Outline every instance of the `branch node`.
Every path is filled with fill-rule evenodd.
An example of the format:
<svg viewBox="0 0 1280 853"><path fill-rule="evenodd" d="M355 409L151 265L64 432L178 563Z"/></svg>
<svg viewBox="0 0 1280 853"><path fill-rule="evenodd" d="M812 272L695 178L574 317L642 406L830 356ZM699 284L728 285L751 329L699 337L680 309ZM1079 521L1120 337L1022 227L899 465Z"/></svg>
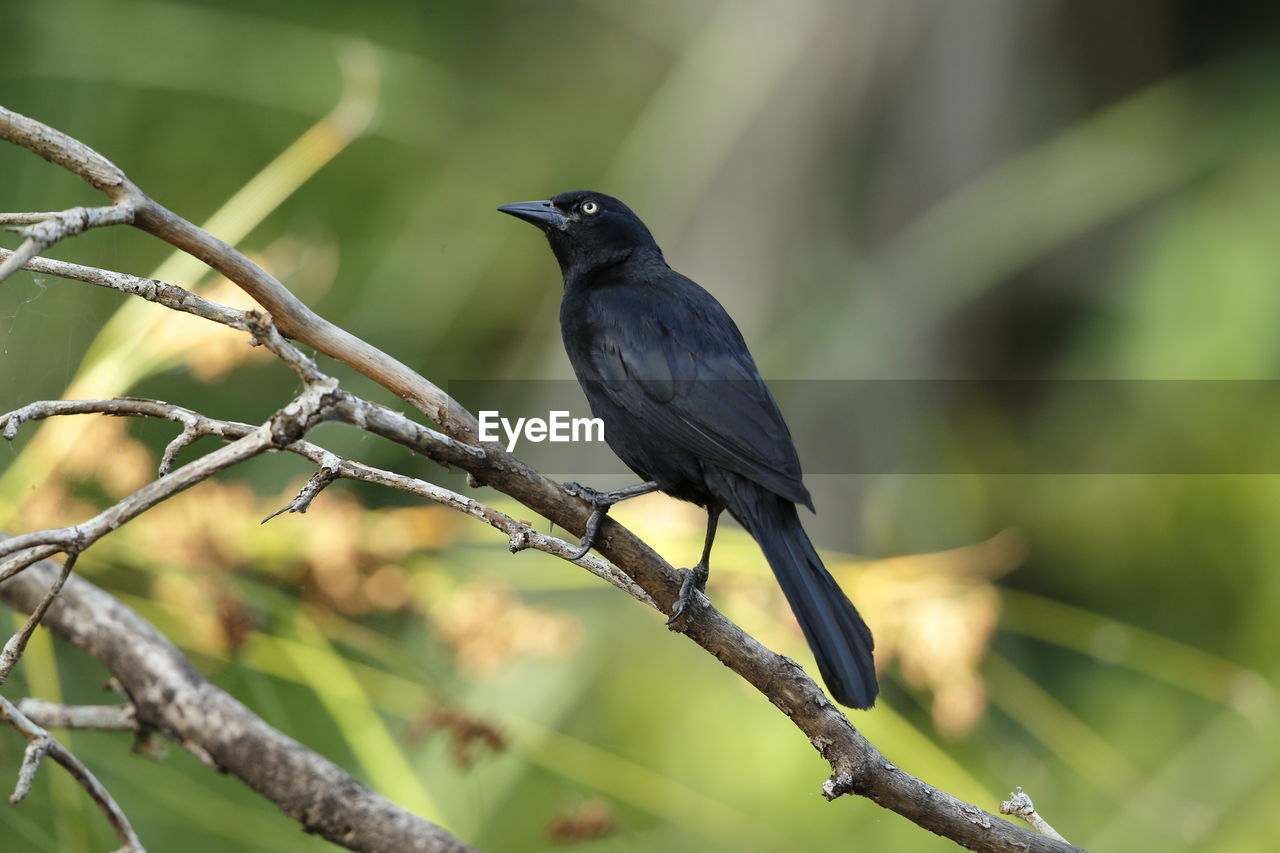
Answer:
<svg viewBox="0 0 1280 853"><path fill-rule="evenodd" d="M850 770L844 769L832 775L823 785L822 794L826 800L832 801L844 795L854 793L855 789L855 777Z"/></svg>
<svg viewBox="0 0 1280 853"><path fill-rule="evenodd" d="M1035 809L1032 800L1019 785L1010 796L1010 800L1001 802L999 810L1001 814L1016 816L1024 820L1043 836L1058 841L1070 843L1041 817Z"/></svg>
<svg viewBox="0 0 1280 853"><path fill-rule="evenodd" d="M286 339L279 331L270 315L251 310L243 313L241 319L251 336L250 346L260 345L264 346L289 366L306 385L310 386L330 380L320 371L315 361L304 354Z"/></svg>
<svg viewBox="0 0 1280 853"><path fill-rule="evenodd" d="M24 413L28 406L23 408L10 412L0 416L0 424L3 428L3 437L7 440L11 440L16 437L17 431L25 419Z"/></svg>
<svg viewBox="0 0 1280 853"><path fill-rule="evenodd" d="M158 469L159 476L163 477L169 474L179 452L206 434L208 434L207 430L202 429L195 418L188 419L184 417L183 430L165 446Z"/></svg>
<svg viewBox="0 0 1280 853"><path fill-rule="evenodd" d="M263 518L260 524L264 524L276 517L287 512L305 514L314 498L326 487L341 477L340 461L337 457L330 454L331 458L322 463L322 467L311 476L291 502Z"/></svg>
<svg viewBox="0 0 1280 853"><path fill-rule="evenodd" d="M532 547L531 536L532 532L529 527L522 525L512 530L509 537L509 549L510 553L514 554Z"/></svg>

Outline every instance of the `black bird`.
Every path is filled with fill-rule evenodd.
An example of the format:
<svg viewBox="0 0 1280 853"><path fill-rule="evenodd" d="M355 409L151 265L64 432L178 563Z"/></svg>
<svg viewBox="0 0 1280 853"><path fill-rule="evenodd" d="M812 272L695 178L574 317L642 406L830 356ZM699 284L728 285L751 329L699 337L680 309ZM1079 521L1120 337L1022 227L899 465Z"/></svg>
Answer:
<svg viewBox="0 0 1280 853"><path fill-rule="evenodd" d="M671 620L679 619L694 592L704 588L718 517L725 509L757 540L794 611L832 696L847 707L870 708L879 692L872 657L873 639L868 627L824 566L799 521L797 503L813 509L788 429L738 329L719 302L698 284L671 269L647 227L624 203L602 193L574 190L547 200L505 205L497 209L533 224L545 232L565 279L560 318L565 348L594 415L603 421L607 444L645 483L607 493L567 484L595 507L580 553L589 550L603 514L620 500L658 490L708 509L708 526L701 561L687 575Z"/></svg>

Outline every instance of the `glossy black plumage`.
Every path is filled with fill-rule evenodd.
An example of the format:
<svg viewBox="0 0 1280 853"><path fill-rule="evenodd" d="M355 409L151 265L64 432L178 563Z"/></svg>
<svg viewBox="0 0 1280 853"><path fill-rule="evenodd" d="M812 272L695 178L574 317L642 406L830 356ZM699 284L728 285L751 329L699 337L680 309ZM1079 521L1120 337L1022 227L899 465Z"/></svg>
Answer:
<svg viewBox="0 0 1280 853"><path fill-rule="evenodd" d="M721 509L727 510L759 543L800 623L830 692L842 704L865 709L873 704L878 688L872 660L873 640L863 620L824 567L800 523L795 504L813 508L789 431L735 324L713 295L669 267L647 228L624 203L603 194L581 191L561 194L553 199L505 206L501 210L539 226L547 236L562 271L565 286L560 315L565 348L595 416L604 420L606 442L631 469L666 493L708 508L712 526Z"/></svg>

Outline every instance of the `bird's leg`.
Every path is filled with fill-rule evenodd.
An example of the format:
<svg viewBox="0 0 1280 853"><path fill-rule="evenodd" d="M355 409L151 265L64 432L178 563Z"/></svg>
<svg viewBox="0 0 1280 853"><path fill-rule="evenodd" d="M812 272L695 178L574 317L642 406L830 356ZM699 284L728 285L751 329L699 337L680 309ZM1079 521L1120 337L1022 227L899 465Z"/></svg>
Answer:
<svg viewBox="0 0 1280 853"><path fill-rule="evenodd" d="M582 558L591 550L603 519L613 505L627 499L651 493L658 489L658 484L654 480L638 484L604 492L573 482L564 483L563 488L570 494L583 499L592 505L593 511L587 522L585 533L580 543L579 550L567 559L574 560Z"/></svg>
<svg viewBox="0 0 1280 853"><path fill-rule="evenodd" d="M709 559L717 528L718 520L723 508L713 506L708 508L708 520L702 556L697 565L691 569L681 570L683 576L680 591L667 624L670 625L683 615L696 592L704 592L709 573Z"/></svg>

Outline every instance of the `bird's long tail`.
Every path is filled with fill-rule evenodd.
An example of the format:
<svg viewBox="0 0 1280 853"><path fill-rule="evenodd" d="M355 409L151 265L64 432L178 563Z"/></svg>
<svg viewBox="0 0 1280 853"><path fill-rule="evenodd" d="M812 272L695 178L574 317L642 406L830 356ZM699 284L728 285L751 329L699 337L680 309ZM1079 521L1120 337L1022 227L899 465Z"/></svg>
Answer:
<svg viewBox="0 0 1280 853"><path fill-rule="evenodd" d="M874 640L869 629L853 605L824 566L801 524L795 504L753 483L751 488L737 488L733 506L726 507L757 541L771 566L815 657L822 677L833 697L843 705L856 708L870 708L879 692L873 661Z"/></svg>

